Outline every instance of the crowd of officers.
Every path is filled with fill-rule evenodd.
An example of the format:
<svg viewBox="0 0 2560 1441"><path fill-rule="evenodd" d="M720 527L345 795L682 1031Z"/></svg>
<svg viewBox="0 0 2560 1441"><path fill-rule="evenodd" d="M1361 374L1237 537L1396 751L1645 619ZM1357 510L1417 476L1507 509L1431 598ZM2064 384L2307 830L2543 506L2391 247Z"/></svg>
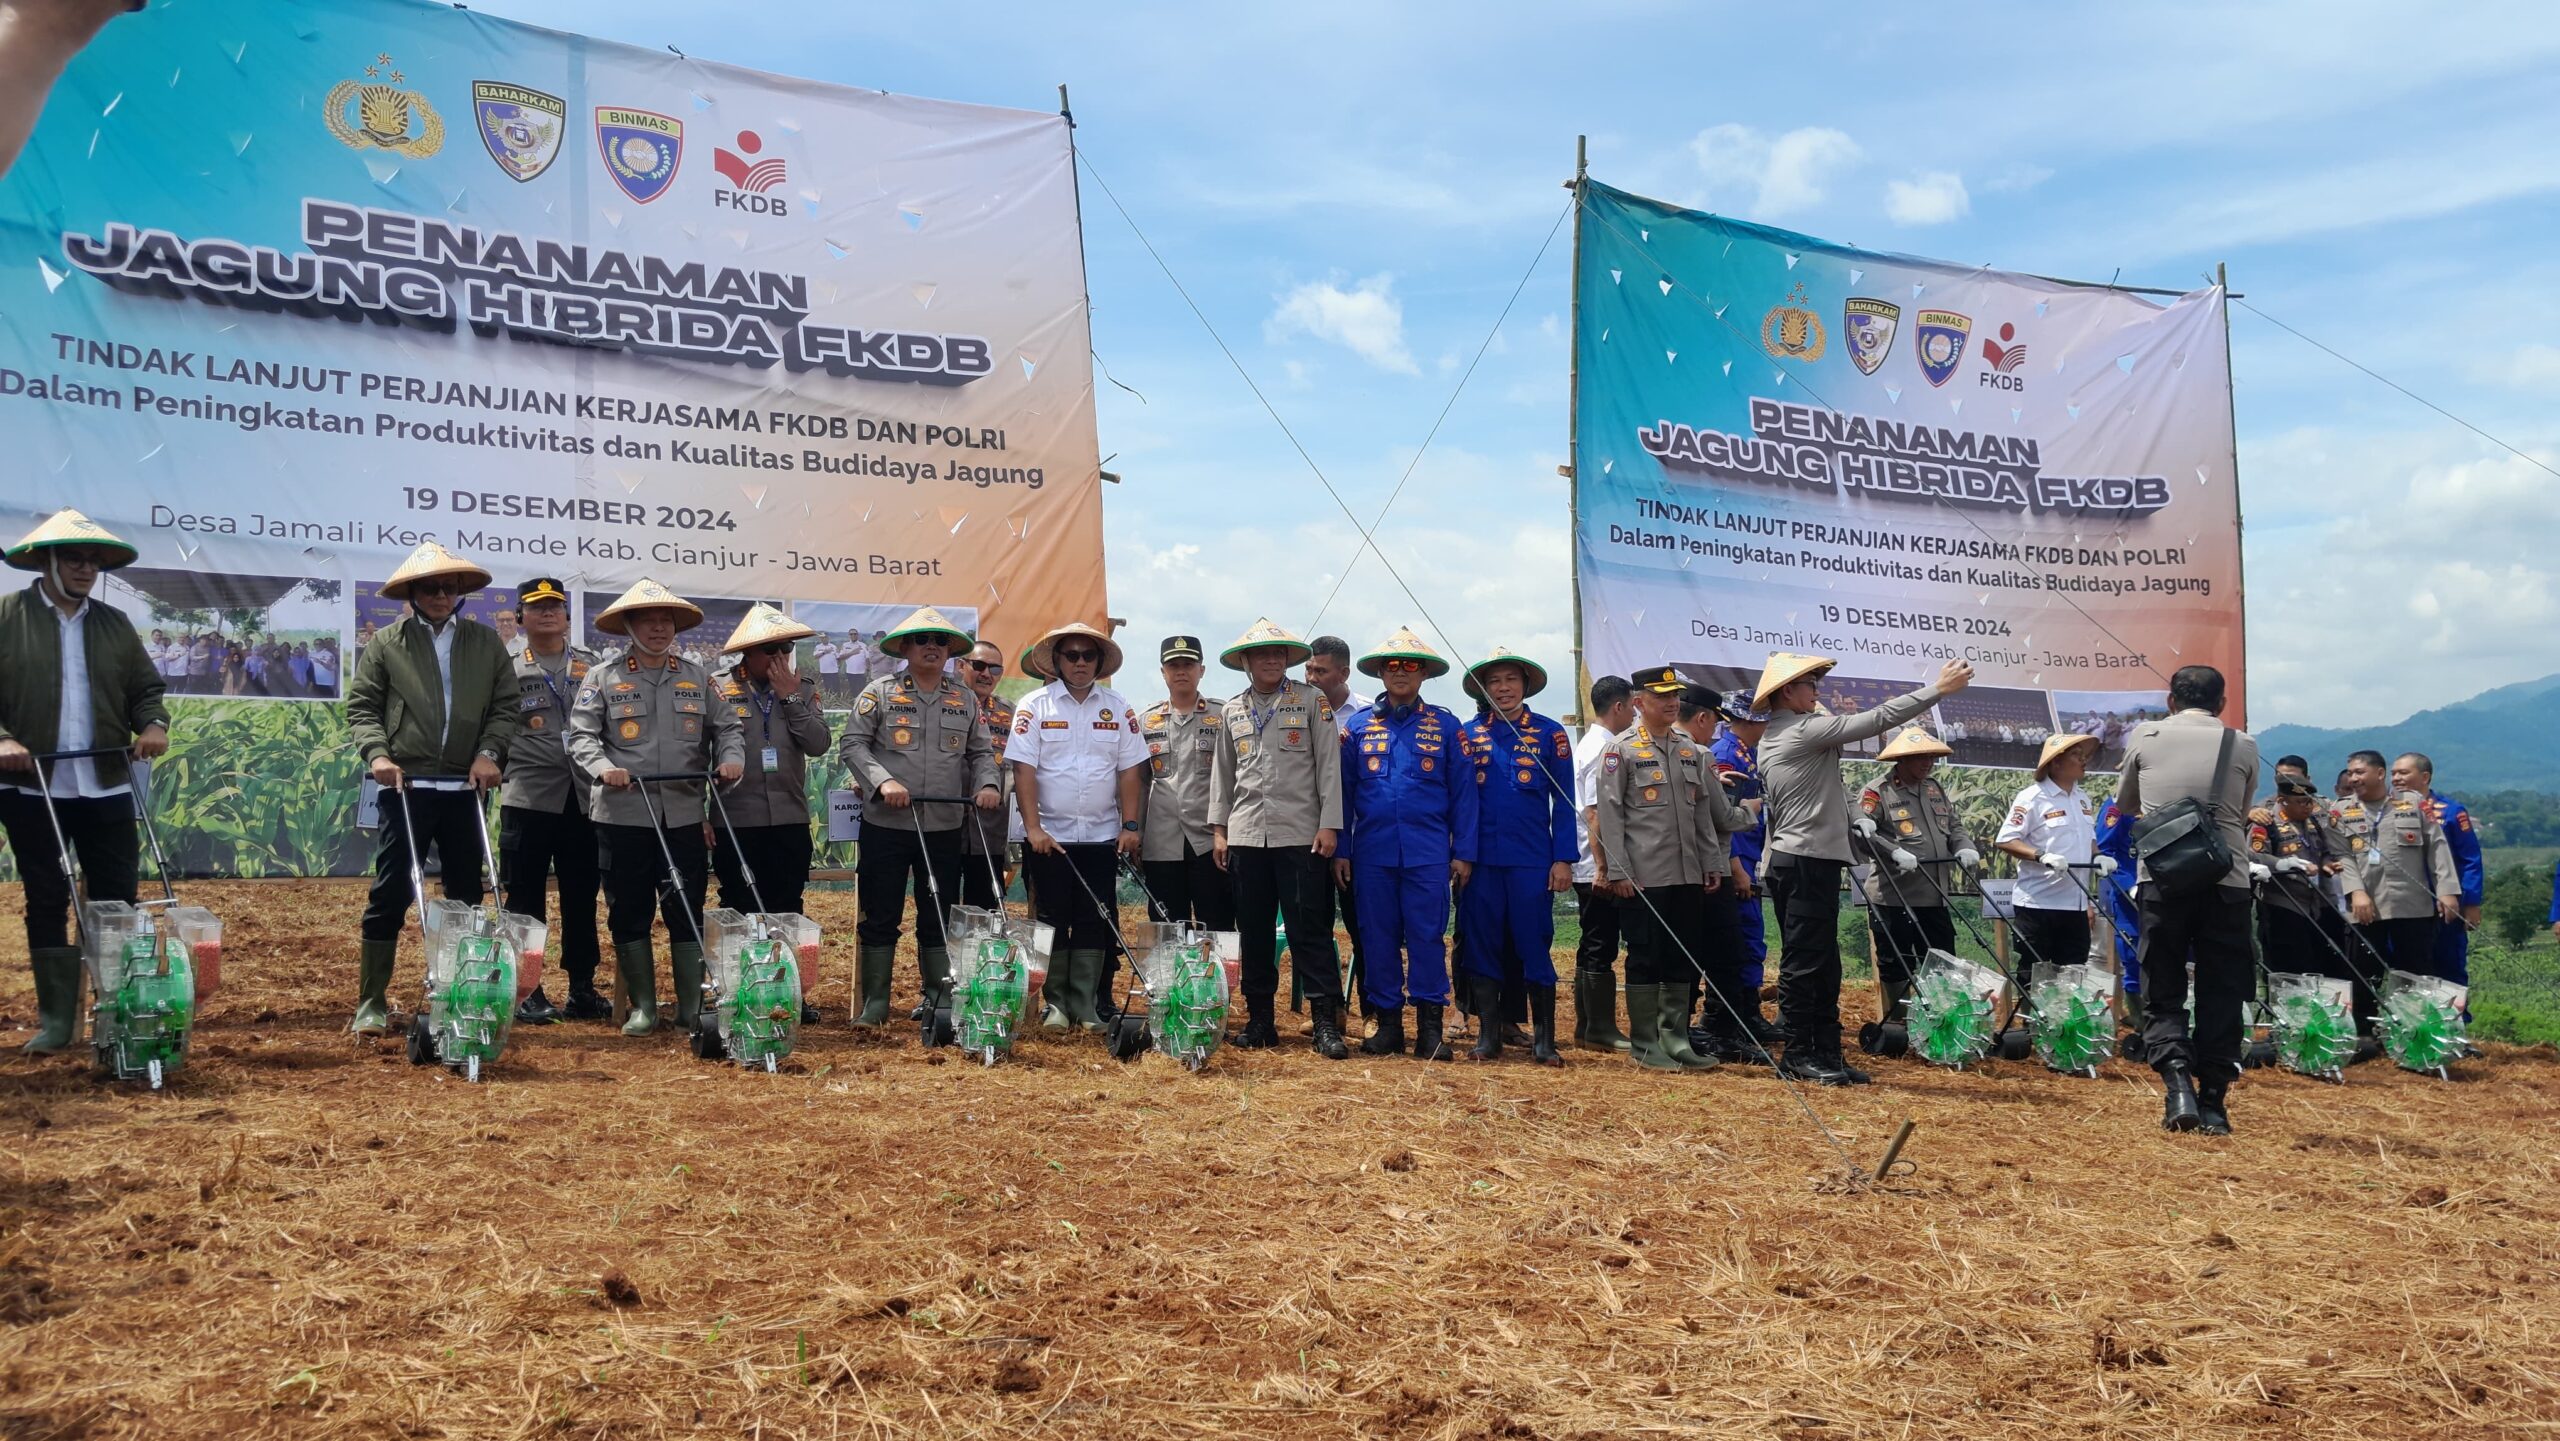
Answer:
<svg viewBox="0 0 2560 1441"><path fill-rule="evenodd" d="M462 613L491 574L429 542L380 588L407 611L367 639L347 681L347 721L381 805L373 881L361 922L354 1032L382 1035L417 847L438 857L446 896L478 903L484 793L500 793L498 887L508 909L541 918L556 879L562 1005L536 991L520 1020L607 1019L594 907L600 892L631 1036L658 1026L656 926L665 926L677 1024L690 1029L704 995L700 919L715 875L724 908L799 912L813 854L806 764L834 747L862 800L854 1022L886 1023L896 950L912 905L919 986L927 1005L948 994L947 906L999 907L1020 862L1037 917L1055 930L1043 1025L1099 1030L1114 1013L1119 878L1133 872L1154 917L1241 935L1241 1047L1274 1047L1281 942L1319 1055L1348 1055L1336 914L1353 936L1351 986L1370 1023L1362 1053L1450 1060L1446 1007L1474 1017L1478 1059L1515 1045L1556 1066L1553 898L1574 891L1583 923L1574 981L1577 1042L1667 1072L1752 1060L1824 1086L1866 1083L1841 1047L1839 911L1853 869L1862 882L1887 1020L1898 1018L1926 952L1954 949L1953 900L1986 853L1932 773L1950 748L1916 721L1973 679L1961 661L1912 693L1839 715L1819 699L1832 658L1773 654L1751 694L1718 695L1665 666L1596 681L1581 736L1529 706L1549 683L1541 665L1501 647L1464 671L1472 718L1420 699L1452 664L1407 629L1358 658L1377 695L1352 692L1349 646L1259 621L1217 656L1241 683L1225 701L1201 693L1207 655L1196 636L1167 637L1157 653L1167 698L1141 709L1107 684L1125 658L1110 635L1078 622L1051 629L1021 659L1043 686L1012 707L996 697L1007 659L928 606L888 633L838 735L792 656L819 633L764 605L749 610L710 669L678 646L704 610L644 580L593 619L624 646L601 656L570 642L567 587L551 576L523 582L506 637ZM2296 757L2278 761L2275 801L2256 808L2256 743L2221 724L2221 675L2191 666L2171 677L2170 714L2129 731L2117 796L2100 810L2079 788L2101 737L2053 734L1987 846L2017 861L2011 919L2020 972L2122 953L2171 1129L2225 1132L2257 937L2269 967L2348 979L2366 1021L2384 968L2461 977L2463 936L2480 903L2476 837L2419 757L2358 752L2325 801ZM134 561L135 548L67 510L5 552L36 584L0 600L0 770L25 775L42 752L104 750L48 768L51 806L96 898L132 898L137 850L125 758L166 751L165 675L121 611L89 599L99 573ZM21 867L42 1022L30 1051L60 1050L75 1030L79 956L65 944L69 885L35 786L0 783L0 817ZM2221 883L2182 897L2155 892L2132 844L2142 814L2187 800L2204 805L2233 860ZM1781 948L1775 1022L1759 1003L1772 911ZM1852 800L1841 760L1871 752L1889 770Z"/></svg>

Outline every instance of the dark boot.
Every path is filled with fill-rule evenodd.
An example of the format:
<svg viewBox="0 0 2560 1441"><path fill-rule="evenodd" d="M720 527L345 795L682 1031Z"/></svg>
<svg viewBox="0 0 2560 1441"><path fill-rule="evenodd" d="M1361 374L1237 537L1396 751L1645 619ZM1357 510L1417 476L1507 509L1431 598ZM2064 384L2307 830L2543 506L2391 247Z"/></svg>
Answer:
<svg viewBox="0 0 2560 1441"><path fill-rule="evenodd" d="M1267 995L1247 997L1247 1020L1242 1030L1232 1043L1236 1047L1246 1049L1264 1049L1276 1047L1279 1043L1274 1020L1274 997Z"/></svg>
<svg viewBox="0 0 2560 1441"><path fill-rule="evenodd" d="M2200 1101L2184 1063L2172 1062L2159 1068L2159 1073L2165 1089L2164 1108L2161 1123L2164 1130L2183 1133L2198 1129L2202 1121Z"/></svg>
<svg viewBox="0 0 2560 1441"><path fill-rule="evenodd" d="M561 1013L549 1000L543 987L538 985L533 992L520 1002L516 1010L515 1020L516 1024L545 1025L556 1023L562 1018Z"/></svg>
<svg viewBox="0 0 2560 1441"><path fill-rule="evenodd" d="M695 1030L705 996L703 983L705 966L702 944L698 942L676 942L670 946L670 965L675 994L677 1028L687 1037Z"/></svg>
<svg viewBox="0 0 2560 1441"><path fill-rule="evenodd" d="M1448 1061L1454 1058L1443 1038L1443 1009L1440 1005L1418 1001L1415 1006L1416 1018L1416 1031L1413 1053L1417 1059L1427 1061Z"/></svg>
<svg viewBox="0 0 2560 1441"><path fill-rule="evenodd" d="M1552 986L1531 986L1527 992L1532 1021L1531 1057L1537 1064L1560 1068L1563 1064L1555 1045L1555 1016L1556 988Z"/></svg>
<svg viewBox="0 0 2560 1441"><path fill-rule="evenodd" d="M1871 1084L1872 1076L1848 1060L1843 1049L1836 1039L1825 1049L1824 1059L1827 1064L1843 1073L1847 1084L1860 1086Z"/></svg>
<svg viewBox="0 0 2560 1441"><path fill-rule="evenodd" d="M1689 1044L1688 1025L1694 982L1666 984L1659 988L1657 1027L1657 1045L1659 1050L1683 1070L1702 1071L1715 1069L1719 1063L1711 1057L1699 1053Z"/></svg>
<svg viewBox="0 0 2560 1441"><path fill-rule="evenodd" d="M1627 1035L1620 1031L1617 1022L1617 981L1612 971L1576 969L1574 985L1577 1021L1576 1044L1584 1049L1626 1051L1632 1045Z"/></svg>
<svg viewBox="0 0 2560 1441"><path fill-rule="evenodd" d="M1341 1002L1337 999L1310 998L1310 1009L1312 1013L1312 1046L1316 1054L1330 1060L1346 1060L1349 1053L1341 1030Z"/></svg>
<svg viewBox="0 0 2560 1441"><path fill-rule="evenodd" d="M570 978L567 1001L561 1012L565 1018L572 1021L609 1019L612 1009L610 1000L595 988L592 972L582 976L573 974Z"/></svg>
<svg viewBox="0 0 2560 1441"><path fill-rule="evenodd" d="M1371 1014L1377 1025L1374 1033L1360 1044L1362 1054L1377 1056L1402 1054L1405 1049L1405 1039L1402 1021L1403 1013L1401 1009L1390 1010L1373 1008Z"/></svg>
<svg viewBox="0 0 2560 1441"><path fill-rule="evenodd" d="M1853 1084L1843 1059L1835 1053L1827 1054L1809 1040L1790 1036L1786 1043L1785 1054L1778 1067L1782 1077L1833 1087Z"/></svg>
<svg viewBox="0 0 2560 1441"><path fill-rule="evenodd" d="M1683 1069L1660 1045L1660 1020L1662 1009L1662 986L1630 984L1624 989L1630 1033L1629 1058L1642 1067L1666 1071L1677 1071Z"/></svg>
<svg viewBox="0 0 2560 1441"><path fill-rule="evenodd" d="M1785 1038L1782 1028L1766 1019L1759 1009L1756 997L1753 1002L1743 1013L1743 1022L1747 1035L1764 1048L1782 1043Z"/></svg>
<svg viewBox="0 0 2560 1441"><path fill-rule="evenodd" d="M21 1048L25 1054L50 1055L69 1049L76 1043L79 1033L79 1007L83 977L81 952L75 947L50 947L34 951L30 959L38 997L39 1024L35 1035Z"/></svg>
<svg viewBox="0 0 2560 1441"><path fill-rule="evenodd" d="M817 1026L823 1019L823 1014L818 1006L805 993L801 1009L800 1024L804 1027Z"/></svg>
<svg viewBox="0 0 2560 1441"><path fill-rule="evenodd" d="M888 1019L891 985L893 980L895 949L893 945L862 945L857 949L857 987L855 1025L873 1027L885 1025Z"/></svg>
<svg viewBox="0 0 2560 1441"><path fill-rule="evenodd" d="M1471 1060L1489 1061L1498 1059L1502 1052L1506 1027L1500 1017L1500 983L1469 975L1464 981L1477 1028L1477 1039L1468 1054Z"/></svg>
<svg viewBox="0 0 2560 1441"><path fill-rule="evenodd" d="M2205 1080L2195 1087L2200 1124L2198 1128L2203 1134L2221 1136L2233 1134L2226 1106L2228 1080Z"/></svg>
<svg viewBox="0 0 2560 1441"><path fill-rule="evenodd" d="M387 994L395 963L398 941L394 939L360 941L359 999L350 1030L361 1036L381 1036L388 1030L389 1020Z"/></svg>
<svg viewBox="0 0 2560 1441"><path fill-rule="evenodd" d="M653 1032L657 1025L654 951L651 941L644 939L615 945L615 955L629 1014L621 1030L627 1036L645 1036Z"/></svg>

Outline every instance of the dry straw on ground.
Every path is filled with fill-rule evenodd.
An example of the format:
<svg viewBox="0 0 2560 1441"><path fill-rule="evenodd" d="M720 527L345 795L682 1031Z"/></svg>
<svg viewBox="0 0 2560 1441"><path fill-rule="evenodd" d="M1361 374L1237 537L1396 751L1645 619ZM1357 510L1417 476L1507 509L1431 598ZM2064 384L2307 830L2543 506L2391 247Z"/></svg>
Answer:
<svg viewBox="0 0 2560 1441"><path fill-rule="evenodd" d="M1876 1191L1841 1191L1833 1152L1765 1073L1662 1077L1583 1052L1567 1070L1315 1059L1285 1016L1282 1052L1220 1054L1206 1075L1105 1059L1098 1042L1034 1040L993 1071L844 1025L846 948L819 993L833 1016L778 1077L697 1063L672 1036L630 1042L594 1024L535 1030L480 1088L346 1036L356 884L197 886L231 924L227 980L182 1083L160 1097L94 1084L76 1061L0 1060L0 1436L1125 1436L2374 1437L2547 1434L2560 1417L2560 1065L2503 1048L2449 1085L2367 1064L2340 1086L2254 1074L2235 1095L2238 1139L2164 1138L2147 1074L2118 1064L2095 1082L2004 1064L1966 1075L1882 1062L1875 1087L1810 1097L1850 1152L1870 1164L1899 1117L1916 1117L1915 1173ZM0 916L0 1025L25 1025L31 1002L14 914ZM834 938L850 930L849 895L812 900Z"/></svg>

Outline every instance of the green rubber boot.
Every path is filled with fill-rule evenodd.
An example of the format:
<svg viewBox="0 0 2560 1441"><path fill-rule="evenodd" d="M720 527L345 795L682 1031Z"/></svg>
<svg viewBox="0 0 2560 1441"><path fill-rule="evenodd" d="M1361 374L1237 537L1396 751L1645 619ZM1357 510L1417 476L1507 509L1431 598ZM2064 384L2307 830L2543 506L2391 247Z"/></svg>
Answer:
<svg viewBox="0 0 2560 1441"><path fill-rule="evenodd" d="M1630 985L1624 989L1631 1037L1628 1057L1643 1068L1668 1071L1684 1069L1661 1046L1662 985Z"/></svg>
<svg viewBox="0 0 2560 1441"><path fill-rule="evenodd" d="M1698 1053L1689 1043L1688 1033L1695 1000L1696 982L1668 984L1661 987L1657 1025L1658 1047L1684 1071L1706 1071L1715 1069L1719 1064L1718 1059Z"/></svg>
<svg viewBox="0 0 2560 1441"><path fill-rule="evenodd" d="M894 970L895 948L894 944L882 946L861 945L857 952L857 1007L855 1025L873 1027L886 1025Z"/></svg>
<svg viewBox="0 0 2560 1441"><path fill-rule="evenodd" d="M704 961L703 948L699 942L672 944L670 962L673 981L676 989L676 1018L679 1029L689 1036L699 1020L703 998Z"/></svg>
<svg viewBox="0 0 2560 1441"><path fill-rule="evenodd" d="M615 956L629 1013L621 1031L627 1036L637 1037L651 1034L657 1026L656 968L652 942L645 939L616 944Z"/></svg>
<svg viewBox="0 0 2560 1441"><path fill-rule="evenodd" d="M38 998L39 1024L36 1034L21 1048L25 1053L37 1055L57 1054L75 1045L79 1032L79 1004L83 977L81 952L75 947L51 947L32 952L31 965Z"/></svg>
<svg viewBox="0 0 2560 1441"><path fill-rule="evenodd" d="M358 1004L349 1029L353 1034L372 1037L384 1035L389 1028L388 990L395 964L398 942L396 938L360 941Z"/></svg>
<svg viewBox="0 0 2560 1441"><path fill-rule="evenodd" d="M1605 1051L1626 1051L1632 1046L1628 1036L1621 1032L1616 1021L1617 985L1614 973L1607 970L1577 970L1575 974L1576 1044L1581 1048Z"/></svg>
<svg viewBox="0 0 2560 1441"><path fill-rule="evenodd" d="M928 1008L938 1008L949 1004L951 992L950 966L947 948L937 946L919 948L919 971L924 993L923 1002Z"/></svg>
<svg viewBox="0 0 2560 1441"><path fill-rule="evenodd" d="M1067 959L1072 986L1066 1011L1071 1024L1082 1030L1099 1033L1103 1028L1098 1012L1098 1000L1103 972L1109 953L1099 950L1081 950L1068 953Z"/></svg>

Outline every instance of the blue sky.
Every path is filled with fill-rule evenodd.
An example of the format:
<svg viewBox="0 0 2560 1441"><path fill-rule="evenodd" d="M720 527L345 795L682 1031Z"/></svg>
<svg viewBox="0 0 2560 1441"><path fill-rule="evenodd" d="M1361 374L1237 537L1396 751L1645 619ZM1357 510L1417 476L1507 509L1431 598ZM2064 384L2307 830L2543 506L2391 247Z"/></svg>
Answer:
<svg viewBox="0 0 2560 1441"><path fill-rule="evenodd" d="M2247 300L2560 467L2560 339L2540 325L2560 287L2560 7L2540 5L1829 6L1816 26L1779 6L860 6L493 0L481 11L765 69L940 98L1045 109L1070 85L1083 147L1363 521L1374 518L1566 201L1576 133L1589 134L1593 175L1625 188L1859 245L2091 280L2190 288L2224 260ZM2236 308L2234 330L2255 724L2380 722L2560 667L2560 481ZM1407 620L1434 635L1091 184L1084 200L1096 352L1130 394L1099 380L1101 448L1127 483L1105 492L1111 601L1137 656L1172 629L1224 643L1259 614L1370 644ZM1505 642L1569 674L1569 519L1564 488L1569 230L1557 239L1381 528L1377 540L1462 652Z"/></svg>

